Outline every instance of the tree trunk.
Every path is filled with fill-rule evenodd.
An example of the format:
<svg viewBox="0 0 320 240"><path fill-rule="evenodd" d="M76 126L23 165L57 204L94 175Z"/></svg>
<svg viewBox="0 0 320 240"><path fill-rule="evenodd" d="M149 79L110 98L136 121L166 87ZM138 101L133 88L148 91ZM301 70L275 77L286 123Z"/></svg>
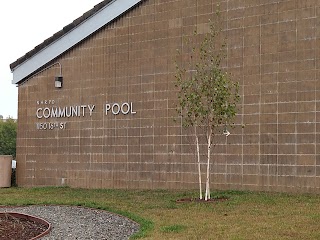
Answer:
<svg viewBox="0 0 320 240"><path fill-rule="evenodd" d="M202 182L201 173L200 156L199 139L197 133L197 129L195 125L194 127L196 143L197 159L198 165L198 169L199 185L199 198L202 199L203 199L202 192Z"/></svg>
<svg viewBox="0 0 320 240"><path fill-rule="evenodd" d="M206 185L205 200L208 201L206 200L210 199L210 163L211 147L211 140L212 134L212 130L211 127L208 133L207 140L208 147L207 148L207 172L206 181Z"/></svg>

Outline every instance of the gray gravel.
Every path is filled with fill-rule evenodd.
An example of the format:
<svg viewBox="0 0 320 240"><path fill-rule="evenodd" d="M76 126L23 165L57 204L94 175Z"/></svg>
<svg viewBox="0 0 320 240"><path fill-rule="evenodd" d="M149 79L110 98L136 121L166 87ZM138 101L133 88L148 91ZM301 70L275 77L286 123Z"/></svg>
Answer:
<svg viewBox="0 0 320 240"><path fill-rule="evenodd" d="M51 223L52 229L50 234L40 239L47 240L71 240L78 239L76 240L88 239L101 240L106 239L110 240L127 239L133 234L139 231L139 225L136 223L124 217L104 211L79 207L63 206L28 206L26 207L0 208L0 212L17 212L34 216L39 217Z"/></svg>

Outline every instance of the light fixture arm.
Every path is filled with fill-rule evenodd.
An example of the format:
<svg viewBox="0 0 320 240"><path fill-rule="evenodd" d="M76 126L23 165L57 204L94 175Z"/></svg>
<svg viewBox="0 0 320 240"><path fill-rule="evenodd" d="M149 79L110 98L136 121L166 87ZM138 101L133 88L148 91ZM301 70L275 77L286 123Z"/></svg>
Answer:
<svg viewBox="0 0 320 240"><path fill-rule="evenodd" d="M39 74L48 69L54 66L54 65L58 65L59 67L59 76L62 76L62 66L60 62L56 62L52 64L43 69L39 72L36 74Z"/></svg>
<svg viewBox="0 0 320 240"><path fill-rule="evenodd" d="M56 65L60 66L59 67L59 77L62 77L62 65L60 62L56 62L46 67L40 71L35 73L36 74L31 75L28 79L17 85L19 86L23 85L26 82L32 77L36 76L41 73L50 68Z"/></svg>

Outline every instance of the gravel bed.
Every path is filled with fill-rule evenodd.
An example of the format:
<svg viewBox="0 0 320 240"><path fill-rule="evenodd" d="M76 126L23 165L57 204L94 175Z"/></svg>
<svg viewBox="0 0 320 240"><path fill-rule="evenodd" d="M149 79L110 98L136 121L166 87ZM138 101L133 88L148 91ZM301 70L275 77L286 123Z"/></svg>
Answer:
<svg viewBox="0 0 320 240"><path fill-rule="evenodd" d="M90 239L101 240L106 239L110 240L127 239L133 234L139 231L139 225L136 223L124 217L104 211L86 208L69 206L29 206L25 207L18 207L0 208L0 212L16 212L24 214L28 214L34 216L39 217L51 223L52 229L50 233L42 238L44 240L75 240Z"/></svg>

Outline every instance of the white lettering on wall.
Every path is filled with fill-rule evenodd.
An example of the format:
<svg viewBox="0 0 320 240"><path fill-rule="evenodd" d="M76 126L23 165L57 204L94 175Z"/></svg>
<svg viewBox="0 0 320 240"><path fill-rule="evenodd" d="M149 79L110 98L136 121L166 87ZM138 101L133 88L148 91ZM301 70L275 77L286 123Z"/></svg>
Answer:
<svg viewBox="0 0 320 240"><path fill-rule="evenodd" d="M89 104L88 106L90 113L89 113L91 117L92 115L92 113L95 107L95 105L91 105L91 107Z"/></svg>
<svg viewBox="0 0 320 240"><path fill-rule="evenodd" d="M129 114L129 113L131 109L129 103L124 103L121 105L122 113L125 115Z"/></svg>
<svg viewBox="0 0 320 240"><path fill-rule="evenodd" d="M56 107L52 107L38 108L36 111L36 115L38 119L47 118L45 119L52 118L63 118L68 117L66 118L75 117L81 117L79 116L85 117L85 115L89 113L91 117L95 107L95 105L78 105L80 106L76 106Z"/></svg>
<svg viewBox="0 0 320 240"><path fill-rule="evenodd" d="M133 109L133 104L131 101L130 103L126 102L120 105L119 103L115 103L111 104L110 103L106 103L105 108L105 112L107 116L110 111L111 110L112 115L117 115L121 113L121 114L125 115L130 114L136 114L136 113Z"/></svg>
<svg viewBox="0 0 320 240"><path fill-rule="evenodd" d="M120 105L118 103L114 103L112 106L112 112L114 115L118 115L119 114L121 109L120 110Z"/></svg>
<svg viewBox="0 0 320 240"><path fill-rule="evenodd" d="M39 113L42 109L43 108L38 108L36 112L36 115L38 119L41 119L42 118L42 114L41 117Z"/></svg>
<svg viewBox="0 0 320 240"><path fill-rule="evenodd" d="M55 104L55 100L38 100L36 101L37 105L54 105Z"/></svg>
<svg viewBox="0 0 320 240"><path fill-rule="evenodd" d="M50 109L48 108L44 108L43 113L44 118L46 118L46 119L50 117L51 115Z"/></svg>
<svg viewBox="0 0 320 240"><path fill-rule="evenodd" d="M47 120L47 122L36 123L36 129L40 130L66 129L66 122L51 122L50 118L67 118L92 116L95 109L95 105L91 104L85 105L79 105L59 107L60 106L52 106L55 104L55 100L40 100L35 102L38 105L45 105L43 106L39 106L36 110L36 115L37 119ZM106 115L110 114L117 115L121 114L126 115L130 114L132 115L138 113L134 109L133 102L124 102L122 103L105 103L105 113Z"/></svg>
<svg viewBox="0 0 320 240"><path fill-rule="evenodd" d="M60 129L62 130L66 128L66 122L42 122L40 123L36 123L36 129L39 130L49 130Z"/></svg>

